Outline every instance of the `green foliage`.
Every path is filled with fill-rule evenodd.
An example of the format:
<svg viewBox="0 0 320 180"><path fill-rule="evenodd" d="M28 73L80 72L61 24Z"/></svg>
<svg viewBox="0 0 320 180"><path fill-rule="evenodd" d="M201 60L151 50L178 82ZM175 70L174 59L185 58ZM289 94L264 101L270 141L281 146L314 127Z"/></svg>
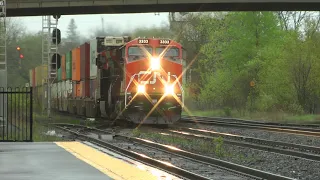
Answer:
<svg viewBox="0 0 320 180"><path fill-rule="evenodd" d="M24 94L20 93L22 94L10 94L7 96L9 112L10 111L13 111L13 109L18 109L20 111L25 112L26 109L30 110L30 100L29 95ZM12 110L11 109L12 107Z"/></svg>
<svg viewBox="0 0 320 180"><path fill-rule="evenodd" d="M22 87L29 82L29 70L41 64L41 47L42 39L40 33L33 34L29 33L24 33L21 27L18 23L9 25L13 31L20 31L21 33L17 32L17 34L23 34L23 36L16 36L19 38L12 38L7 41L7 52L8 74L8 87ZM21 61L21 70L18 65L19 58L19 54L16 49L17 46L21 47L21 53L25 56Z"/></svg>
<svg viewBox="0 0 320 180"><path fill-rule="evenodd" d="M137 128L135 128L132 132L133 135L139 137L141 133L141 131Z"/></svg>
<svg viewBox="0 0 320 180"><path fill-rule="evenodd" d="M214 138L213 141L213 142L215 146L215 154L219 156L223 156L224 154L223 143L223 139L220 135L218 138Z"/></svg>
<svg viewBox="0 0 320 180"><path fill-rule="evenodd" d="M203 44L200 50L202 56L198 61L198 71L201 77L200 86L202 86L199 98L202 104L206 104L211 109L224 109L227 115L226 108L237 109L243 116L246 111L285 111L299 114L303 112L314 112L315 108L315 104L319 104L319 97L320 73L316 69L320 66L319 55L319 45L320 39L319 26L319 17L315 18L310 15L301 13L306 17L300 17L304 25L305 30L300 32L301 22L295 24L293 30L288 26L280 23L285 23L279 13L269 12L233 12L231 13L220 13L215 15L202 17L199 29L207 29L209 42ZM296 18L297 13L288 13L289 18ZM250 87L250 81L255 81L255 87Z"/></svg>
<svg viewBox="0 0 320 180"><path fill-rule="evenodd" d="M225 116L230 117L231 117L231 108L227 108L229 107L225 108L224 107L224 112Z"/></svg>

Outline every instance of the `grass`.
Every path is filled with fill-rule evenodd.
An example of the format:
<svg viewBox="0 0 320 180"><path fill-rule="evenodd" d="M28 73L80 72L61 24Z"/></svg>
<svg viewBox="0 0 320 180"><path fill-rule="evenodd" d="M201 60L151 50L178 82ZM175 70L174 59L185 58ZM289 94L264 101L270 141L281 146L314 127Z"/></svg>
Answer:
<svg viewBox="0 0 320 180"><path fill-rule="evenodd" d="M94 125L94 123L92 122L86 121L82 119L71 117L65 115L61 115L54 112L51 113L51 118L47 118L46 112L43 112L39 110L39 111L33 113L33 141L38 142L46 142L59 141L64 140L61 138L56 136L46 135L47 132L50 131L54 130L54 128L49 126L49 123L63 123L76 124L80 124L90 126ZM12 120L12 124L13 124L21 128L21 125L20 125L22 121L20 120L15 121L13 116ZM24 114L23 120L24 124L22 125L25 126L25 116ZM2 133L0 133L0 142L2 139ZM28 121L28 126L30 126L29 122ZM36 105L34 109L36 110ZM25 127L24 126L24 131L25 131ZM10 139L10 134L9 137Z"/></svg>
<svg viewBox="0 0 320 180"><path fill-rule="evenodd" d="M47 132L54 130L54 128L53 127L48 124L50 123L66 123L75 124L79 124L82 122L78 119L74 119L76 118L60 115L53 113L52 114L51 118L49 119L46 114L34 113L33 116L33 138L34 142L47 142L62 141L65 139L52 135L46 135Z"/></svg>
<svg viewBox="0 0 320 180"><path fill-rule="evenodd" d="M276 113L262 112L246 113L246 115L242 115L241 116L239 112L233 110L232 112L231 110L231 117L244 119L263 120L274 122L292 123L309 124L319 124L320 122L320 115L312 114L297 115L286 113L278 112ZM220 110L204 111L194 110L196 111L191 111L191 115L185 112L181 113L184 115L205 116L212 117L226 117L225 112L226 111Z"/></svg>
<svg viewBox="0 0 320 180"><path fill-rule="evenodd" d="M37 120L34 120L33 123L33 134L32 134L34 143L35 142L46 142L59 141L63 140L62 138L55 136L46 135L45 133L46 133L51 130L53 130L53 128L49 127L48 124L43 123ZM27 139L30 139L30 131L29 126L30 128L30 124L28 121L28 129L26 129L25 124L23 124L23 128L20 124L16 123L17 128L20 128L20 130L17 129L13 127L12 132L11 130L11 126L9 126L9 130L8 135L9 140L15 140L19 141ZM2 138L0 134L0 140L1 142ZM4 138L6 141L6 136ZM0 133L1 134L2 134L2 132Z"/></svg>
<svg viewBox="0 0 320 180"><path fill-rule="evenodd" d="M36 142L47 142L62 141L63 139L59 137L55 136L46 135L45 133L51 130L53 130L54 129L50 127L38 122L39 121L34 121L33 126L33 141Z"/></svg>
<svg viewBox="0 0 320 180"><path fill-rule="evenodd" d="M50 119L44 114L34 113L33 117L34 121L33 132L34 141L37 142L59 141L63 140L62 138L55 136L46 135L45 133L54 129L53 127L48 124L51 123L62 123L77 124L81 124L92 125L92 123L72 117L70 117L53 113L52 114Z"/></svg>
<svg viewBox="0 0 320 180"><path fill-rule="evenodd" d="M53 113L50 119L45 115L44 114L34 113L33 116L33 141L36 142L47 142L62 141L65 139L52 135L46 135L47 132L55 129L53 127L48 124L50 123L64 123L77 124L81 124L92 125L92 123L90 122L84 121L71 117L55 114ZM17 121L16 125L19 126L19 121ZM2 138L0 134L0 142ZM28 126L30 125L29 123Z"/></svg>
<svg viewBox="0 0 320 180"><path fill-rule="evenodd" d="M223 111L218 110L206 111L201 111L197 110L199 111L191 111L191 114L186 113L188 112L183 111L182 114L183 115L187 115L202 116L207 116L211 117L209 116L216 117L225 116L223 112Z"/></svg>
<svg viewBox="0 0 320 180"><path fill-rule="evenodd" d="M57 114L51 114L51 118L49 119L46 114L44 114L34 113L33 118L36 122L37 121L45 123L62 123L77 124L81 124L81 120L77 119L73 117L70 117Z"/></svg>

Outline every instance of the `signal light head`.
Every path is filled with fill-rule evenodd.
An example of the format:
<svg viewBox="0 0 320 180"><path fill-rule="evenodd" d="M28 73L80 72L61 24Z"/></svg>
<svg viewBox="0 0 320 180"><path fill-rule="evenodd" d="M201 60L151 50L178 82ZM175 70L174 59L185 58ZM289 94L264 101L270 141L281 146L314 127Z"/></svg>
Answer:
<svg viewBox="0 0 320 180"><path fill-rule="evenodd" d="M21 59L24 58L24 57L21 53L20 56Z"/></svg>
<svg viewBox="0 0 320 180"><path fill-rule="evenodd" d="M22 49L18 46L16 49L19 51Z"/></svg>

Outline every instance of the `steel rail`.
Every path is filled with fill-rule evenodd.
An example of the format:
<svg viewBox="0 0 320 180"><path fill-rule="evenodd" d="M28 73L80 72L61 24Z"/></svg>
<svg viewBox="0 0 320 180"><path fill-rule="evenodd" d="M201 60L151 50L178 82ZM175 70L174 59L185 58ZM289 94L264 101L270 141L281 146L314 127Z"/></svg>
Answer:
<svg viewBox="0 0 320 180"><path fill-rule="evenodd" d="M222 139L224 143L242 147L246 147L264 151L277 153L280 154L293 156L302 158L310 160L320 161L320 155L296 151L287 149L283 149L279 147L273 147L273 145L281 146L277 142L271 141L266 142L263 140L259 140L261 144L256 144L245 142L234 141L225 139ZM200 134L192 134L184 132L178 131L169 130L168 132L185 136L201 139L213 139L215 138L211 136L207 136ZM289 143L288 144L287 142L285 147L291 147ZM221 136L226 137L231 137L226 135L221 135ZM242 138L238 139L244 140L246 140ZM316 147L311 147L314 148L318 148ZM303 147L301 144L301 148ZM319 148L318 151L316 152L319 152Z"/></svg>
<svg viewBox="0 0 320 180"><path fill-rule="evenodd" d="M231 127L235 127L257 129L272 131L279 132L283 132L297 134L305 135L320 136L320 129L301 128L295 127L280 126L268 125L252 124L248 123L244 123L238 122L240 123L234 122L225 122L218 120L210 120L212 119L204 120L194 120L184 119L182 118L180 122L191 123L195 123L211 125L227 126Z"/></svg>
<svg viewBox="0 0 320 180"><path fill-rule="evenodd" d="M255 124L273 125L282 126L290 126L303 127L320 128L320 124L306 124L290 123L272 122L270 122L262 120L252 120L237 118L218 117L200 116L182 116L183 119L189 119L191 120L193 118L210 119L217 120L222 120L242 122L250 123Z"/></svg>
<svg viewBox="0 0 320 180"><path fill-rule="evenodd" d="M171 147L172 146L165 145L158 143L153 142L149 140L138 138L131 137L120 135L116 135L114 136L119 137L131 140L144 145L151 148L155 148L166 152L186 158L198 161L204 163L209 164L222 169L229 170L229 171L243 175L249 176L255 178L262 179L285 180L290 180L294 178L285 177L280 175L279 175L263 171L240 165L225 161L206 156L201 155L175 148ZM57 124L52 124L59 128L63 128L58 126L72 126L76 127L76 126L88 129L105 133L109 133L111 132L90 127L87 127L79 125L69 124L63 124L61 123Z"/></svg>
<svg viewBox="0 0 320 180"><path fill-rule="evenodd" d="M305 150L312 152L314 152L320 154L320 147L304 145L300 144L296 144L278 141L274 141L263 139L246 136L237 135L233 135L226 133L215 132L201 129L189 128L179 128L183 130L183 131L192 132L199 132L215 136L220 136L234 139L239 140L249 141L250 142L262 144L271 144L280 147L288 147L296 149Z"/></svg>

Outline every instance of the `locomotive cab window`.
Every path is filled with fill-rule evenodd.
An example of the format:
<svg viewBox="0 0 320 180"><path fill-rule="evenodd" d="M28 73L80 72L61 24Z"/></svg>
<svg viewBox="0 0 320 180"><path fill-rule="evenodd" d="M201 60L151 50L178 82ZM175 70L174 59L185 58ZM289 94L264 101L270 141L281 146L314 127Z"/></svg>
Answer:
<svg viewBox="0 0 320 180"><path fill-rule="evenodd" d="M152 55L152 47L148 46L139 47L137 46L132 46L134 47L129 47L128 50L128 61L130 62L138 60L141 60L142 58L146 58L148 57L147 53L150 53L148 54Z"/></svg>
<svg viewBox="0 0 320 180"><path fill-rule="evenodd" d="M180 63L179 58L180 52L179 54L179 49L175 47L158 47L160 48L156 48L156 55L159 56L161 54L168 59L172 61Z"/></svg>

